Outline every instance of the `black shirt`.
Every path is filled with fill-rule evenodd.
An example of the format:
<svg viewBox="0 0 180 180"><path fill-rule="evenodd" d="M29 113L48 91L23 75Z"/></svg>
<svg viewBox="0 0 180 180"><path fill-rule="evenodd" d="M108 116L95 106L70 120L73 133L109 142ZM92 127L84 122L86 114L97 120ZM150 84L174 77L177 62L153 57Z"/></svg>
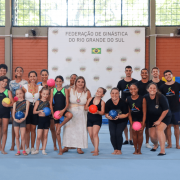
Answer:
<svg viewBox="0 0 180 180"><path fill-rule="evenodd" d="M112 99L110 99L106 102L105 107L105 113L109 113L110 110L115 110L120 114L127 114L128 112L128 106L126 102L122 99L121 98L116 106L112 101ZM116 119L122 122L127 121L128 121L128 118L123 118L125 119Z"/></svg>
<svg viewBox="0 0 180 180"><path fill-rule="evenodd" d="M143 96L148 93L147 90L147 85L151 82L149 81L146 83L141 82L143 81L139 81L136 83L139 90L138 89L138 94L142 96Z"/></svg>
<svg viewBox="0 0 180 180"><path fill-rule="evenodd" d="M156 83L157 84L158 89L160 89L161 86L162 86L163 84L165 84L165 81L160 80L158 83ZM152 80L150 80L150 83L154 82ZM154 83L155 83L155 82Z"/></svg>
<svg viewBox="0 0 180 180"><path fill-rule="evenodd" d="M158 105L156 102L156 98L152 100L152 98L151 100L149 94L147 94L143 97L146 99L147 105L147 120L153 121L157 121L161 115L163 111L167 110L169 109L169 105L166 97L162 94L160 94L159 101ZM169 111L166 116L171 116L171 115L170 111Z"/></svg>
<svg viewBox="0 0 180 180"><path fill-rule="evenodd" d="M180 84L176 82L175 83L171 85L167 85L165 84L161 86L159 90L167 97L169 104L169 106L172 112L178 112L179 110L179 98Z"/></svg>
<svg viewBox="0 0 180 180"><path fill-rule="evenodd" d="M143 101L143 96L140 96L135 100L132 99L130 95L128 98L127 96L127 101L128 105L131 110L132 121L137 121L142 122L143 114L142 107L143 109L142 105Z"/></svg>
<svg viewBox="0 0 180 180"><path fill-rule="evenodd" d="M124 80L120 80L118 83L117 88L120 90L118 91L122 91L121 98L124 100L126 100L127 97L131 95L129 89L129 88L132 83L136 83L138 81L135 79L130 80L132 81L127 82L123 79Z"/></svg>

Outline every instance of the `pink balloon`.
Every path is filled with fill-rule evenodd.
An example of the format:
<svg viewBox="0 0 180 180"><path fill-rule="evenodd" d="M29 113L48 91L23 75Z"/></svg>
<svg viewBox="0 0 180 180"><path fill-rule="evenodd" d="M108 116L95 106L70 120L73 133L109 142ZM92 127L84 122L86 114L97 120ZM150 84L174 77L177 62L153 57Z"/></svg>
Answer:
<svg viewBox="0 0 180 180"><path fill-rule="evenodd" d="M59 119L62 117L60 116L59 115L60 111L55 111L54 116L54 118Z"/></svg>
<svg viewBox="0 0 180 180"><path fill-rule="evenodd" d="M50 88L51 87L55 86L55 80L53 79L49 79L47 80L47 84Z"/></svg>
<svg viewBox="0 0 180 180"><path fill-rule="evenodd" d="M141 123L139 122L134 122L132 126L133 129L137 131L141 129Z"/></svg>
<svg viewBox="0 0 180 180"><path fill-rule="evenodd" d="M17 100L18 102L18 97L16 95L14 98L15 103Z"/></svg>

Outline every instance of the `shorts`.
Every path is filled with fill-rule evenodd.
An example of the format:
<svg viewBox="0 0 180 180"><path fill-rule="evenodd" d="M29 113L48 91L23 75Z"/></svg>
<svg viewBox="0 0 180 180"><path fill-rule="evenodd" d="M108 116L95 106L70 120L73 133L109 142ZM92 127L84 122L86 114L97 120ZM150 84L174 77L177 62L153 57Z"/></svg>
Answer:
<svg viewBox="0 0 180 180"><path fill-rule="evenodd" d="M170 124L171 120L171 116L167 116L161 121L164 123L168 126ZM148 123L149 121L148 126L149 128L156 127L152 125L155 123L153 122L156 122L158 120L152 121L149 120Z"/></svg>
<svg viewBox="0 0 180 180"><path fill-rule="evenodd" d="M21 127L26 127L26 121L25 119L22 123L18 123L14 121L13 122L13 126L16 127L23 128Z"/></svg>
<svg viewBox="0 0 180 180"><path fill-rule="evenodd" d="M56 120L54 118L54 122L55 124L59 124L60 123L60 119ZM65 118L65 114L69 111L65 111L63 115Z"/></svg>
<svg viewBox="0 0 180 180"><path fill-rule="evenodd" d="M94 127L92 126L97 125L101 127L102 123L102 119L88 119L87 122L87 127Z"/></svg>
<svg viewBox="0 0 180 180"><path fill-rule="evenodd" d="M0 119L3 118L8 118L9 120L10 116L10 112L2 112L1 110L0 115Z"/></svg>
<svg viewBox="0 0 180 180"><path fill-rule="evenodd" d="M38 123L38 129L49 129L50 125L50 120L49 116L47 116L43 117L39 116Z"/></svg>
<svg viewBox="0 0 180 180"><path fill-rule="evenodd" d="M30 105L28 115L26 119L26 124L38 125L38 115L37 114L33 114L33 110L34 106L31 102Z"/></svg>
<svg viewBox="0 0 180 180"><path fill-rule="evenodd" d="M171 112L172 114L172 116L170 124L176 125L180 125L180 112Z"/></svg>

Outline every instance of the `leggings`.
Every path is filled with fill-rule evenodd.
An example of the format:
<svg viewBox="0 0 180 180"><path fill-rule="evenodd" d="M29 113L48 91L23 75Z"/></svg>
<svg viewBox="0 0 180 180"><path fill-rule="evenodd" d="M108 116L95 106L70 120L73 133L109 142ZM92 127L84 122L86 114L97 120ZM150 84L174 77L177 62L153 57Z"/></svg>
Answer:
<svg viewBox="0 0 180 180"><path fill-rule="evenodd" d="M127 121L123 122L120 120L109 120L109 124L110 138L112 145L115 151L116 150L121 150L123 141L123 137L122 134L127 124Z"/></svg>

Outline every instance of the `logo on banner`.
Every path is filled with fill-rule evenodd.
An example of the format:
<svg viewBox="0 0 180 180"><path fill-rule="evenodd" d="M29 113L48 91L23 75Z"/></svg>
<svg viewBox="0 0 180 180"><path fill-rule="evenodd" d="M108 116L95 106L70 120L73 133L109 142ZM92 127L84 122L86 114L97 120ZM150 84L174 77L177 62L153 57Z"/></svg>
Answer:
<svg viewBox="0 0 180 180"><path fill-rule="evenodd" d="M57 70L58 72L58 66L54 66L53 68L52 66L52 71L56 72Z"/></svg>
<svg viewBox="0 0 180 180"><path fill-rule="evenodd" d="M55 29L51 32L56 35L57 33L58 35L58 29Z"/></svg>
<svg viewBox="0 0 180 180"><path fill-rule="evenodd" d="M108 48L106 51L110 54L111 52L112 54L112 48Z"/></svg>
<svg viewBox="0 0 180 180"><path fill-rule="evenodd" d="M86 49L85 48L81 48L80 51L81 53L85 53L86 51Z"/></svg>
<svg viewBox="0 0 180 180"><path fill-rule="evenodd" d="M101 54L101 48L92 48L92 54Z"/></svg>
<svg viewBox="0 0 180 180"><path fill-rule="evenodd" d="M66 60L66 62L71 62L73 60L69 57L67 57Z"/></svg>
<svg viewBox="0 0 180 180"><path fill-rule="evenodd" d="M135 34L138 35L142 32L138 29L136 31L135 29Z"/></svg>
<svg viewBox="0 0 180 180"><path fill-rule="evenodd" d="M140 67L138 66L137 65L134 69L134 71L138 72L139 70L140 72Z"/></svg>
<svg viewBox="0 0 180 180"><path fill-rule="evenodd" d="M94 79L96 81L100 80L99 79L99 76L94 76L93 80Z"/></svg>
<svg viewBox="0 0 180 180"><path fill-rule="evenodd" d="M80 71L84 72L86 69L86 67L82 66L81 68L80 66Z"/></svg>
<svg viewBox="0 0 180 180"><path fill-rule="evenodd" d="M137 53L139 53L140 52L140 48L136 48L134 51Z"/></svg>
<svg viewBox="0 0 180 180"><path fill-rule="evenodd" d="M111 72L112 71L112 67L110 66L109 66L105 69L109 72Z"/></svg>
<svg viewBox="0 0 180 180"><path fill-rule="evenodd" d="M66 76L66 80L70 81L68 80L70 80L70 76L68 76L70 75Z"/></svg>
<svg viewBox="0 0 180 180"><path fill-rule="evenodd" d="M126 57L122 57L121 60L121 62L126 62L127 60L127 58Z"/></svg>
<svg viewBox="0 0 180 180"><path fill-rule="evenodd" d="M112 89L112 85L107 85L106 88L107 90L111 90Z"/></svg>
<svg viewBox="0 0 180 180"><path fill-rule="evenodd" d="M53 48L52 51L53 53L57 53L58 52L58 48Z"/></svg>
<svg viewBox="0 0 180 180"><path fill-rule="evenodd" d="M94 62L99 62L99 58L97 57L95 57L94 60Z"/></svg>

